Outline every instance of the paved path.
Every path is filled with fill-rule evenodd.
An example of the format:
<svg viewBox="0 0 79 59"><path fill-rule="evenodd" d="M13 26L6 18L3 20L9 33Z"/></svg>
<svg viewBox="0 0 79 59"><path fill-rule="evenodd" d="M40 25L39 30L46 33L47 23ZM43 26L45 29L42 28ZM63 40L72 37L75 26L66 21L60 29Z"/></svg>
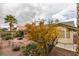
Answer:
<svg viewBox="0 0 79 59"><path fill-rule="evenodd" d="M75 56L75 53L71 51L63 49L58 47L54 47L49 55L52 56Z"/></svg>

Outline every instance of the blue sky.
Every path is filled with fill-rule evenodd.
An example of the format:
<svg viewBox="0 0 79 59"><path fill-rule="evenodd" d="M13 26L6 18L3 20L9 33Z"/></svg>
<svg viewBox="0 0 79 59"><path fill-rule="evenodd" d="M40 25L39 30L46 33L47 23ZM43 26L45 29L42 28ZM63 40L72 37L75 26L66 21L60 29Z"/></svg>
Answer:
<svg viewBox="0 0 79 59"><path fill-rule="evenodd" d="M16 17L16 18L18 21L18 25L20 25L32 22L33 21L38 20L38 18L43 19L41 18L46 19L56 19L56 18L62 21L63 19L63 21L66 20L70 19L73 20L71 19L76 18L76 4L74 3L0 3L0 26L8 26L8 24L5 24L4 21L4 17L7 15L11 14Z"/></svg>

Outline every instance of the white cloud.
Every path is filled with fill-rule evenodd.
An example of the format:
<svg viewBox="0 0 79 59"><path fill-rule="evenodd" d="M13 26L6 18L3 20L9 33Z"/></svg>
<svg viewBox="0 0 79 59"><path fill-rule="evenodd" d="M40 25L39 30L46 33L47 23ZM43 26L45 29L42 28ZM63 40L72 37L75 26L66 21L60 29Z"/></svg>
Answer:
<svg viewBox="0 0 79 59"><path fill-rule="evenodd" d="M63 20L68 20L66 19L68 17L68 15L70 16L70 15L74 15L74 17L76 17L76 4L72 4L68 6L67 8L65 8L61 11L59 13L57 13L54 15L52 16L52 18L57 18L60 19L60 20L63 19ZM65 18L63 15L67 15ZM72 12L72 11L74 11ZM71 18L73 18L71 17ZM74 12L74 13L73 12ZM72 14L73 13L73 14Z"/></svg>
<svg viewBox="0 0 79 59"><path fill-rule="evenodd" d="M75 6L75 4L69 4L69 3L43 3L41 4L41 3L36 4L36 3L34 4L34 3L32 4L32 3L14 3L12 4L12 3L6 3L6 4L4 3L4 4L0 4L1 9L0 10L1 10L0 16L2 20L5 17L5 15L11 14L13 15L16 16L17 19L19 23L18 24L24 24L28 22L28 23L31 22L32 20L37 18L40 17L40 18L51 18L53 15L56 15L56 14L59 15L59 16L56 17L61 17L61 18L64 18L60 15L67 12L64 10L69 9L70 7L72 7L72 9L74 10L75 7L73 7L73 6ZM3 23L3 20L2 23L0 25L5 24ZM72 5L74 5L72 6ZM37 16L39 16L37 17ZM35 18L36 17L36 18Z"/></svg>

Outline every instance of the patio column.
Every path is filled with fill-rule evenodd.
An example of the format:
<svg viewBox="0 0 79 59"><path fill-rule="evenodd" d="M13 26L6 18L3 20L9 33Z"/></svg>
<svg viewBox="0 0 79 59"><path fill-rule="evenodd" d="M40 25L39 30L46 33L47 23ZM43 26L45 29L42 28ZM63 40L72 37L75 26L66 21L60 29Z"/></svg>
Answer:
<svg viewBox="0 0 79 59"><path fill-rule="evenodd" d="M77 24L78 32L77 30L78 38L77 48L76 51L78 56L79 54L79 3L77 3Z"/></svg>

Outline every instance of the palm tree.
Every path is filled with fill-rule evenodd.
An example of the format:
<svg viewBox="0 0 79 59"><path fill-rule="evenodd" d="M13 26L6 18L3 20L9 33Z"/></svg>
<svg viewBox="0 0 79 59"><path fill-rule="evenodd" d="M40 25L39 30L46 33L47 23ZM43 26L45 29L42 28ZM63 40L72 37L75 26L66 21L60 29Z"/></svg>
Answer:
<svg viewBox="0 0 79 59"><path fill-rule="evenodd" d="M10 28L10 32L11 32L15 22L16 24L17 22L17 21L14 16L10 15L8 15L3 19L5 19L5 23L8 23Z"/></svg>

